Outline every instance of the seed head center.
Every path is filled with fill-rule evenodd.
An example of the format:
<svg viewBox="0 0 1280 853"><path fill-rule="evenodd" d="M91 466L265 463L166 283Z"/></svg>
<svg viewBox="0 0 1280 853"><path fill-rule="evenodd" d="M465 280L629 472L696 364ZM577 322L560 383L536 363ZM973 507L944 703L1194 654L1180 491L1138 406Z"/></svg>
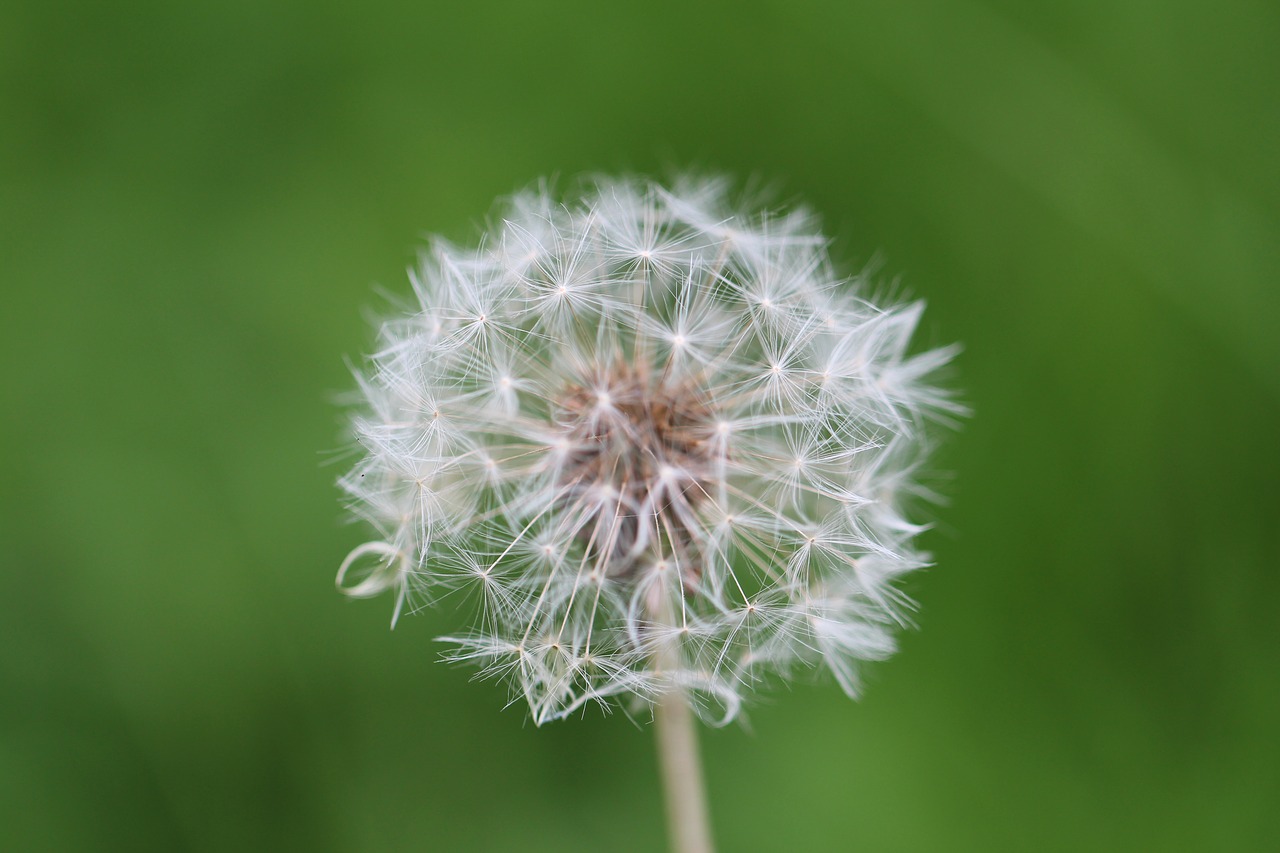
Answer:
<svg viewBox="0 0 1280 853"><path fill-rule="evenodd" d="M713 460L707 436L715 426L709 405L693 384L656 379L627 364L618 364L607 371L589 388L571 384L563 393L557 418L571 449L561 473L561 494L589 551L605 574L616 577L629 575L643 555L656 560L670 556L678 560L687 583L700 573L694 529L697 505L706 498Z"/></svg>

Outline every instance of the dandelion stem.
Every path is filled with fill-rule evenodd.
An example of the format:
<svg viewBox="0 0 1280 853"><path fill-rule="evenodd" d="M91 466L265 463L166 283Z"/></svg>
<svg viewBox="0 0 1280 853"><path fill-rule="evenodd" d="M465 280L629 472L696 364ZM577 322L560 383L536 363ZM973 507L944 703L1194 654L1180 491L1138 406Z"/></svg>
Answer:
<svg viewBox="0 0 1280 853"><path fill-rule="evenodd" d="M656 704L654 715L660 767L665 797L670 841L674 853L712 853L713 849L705 789L697 741L696 722L687 698L683 691L673 690L664 695Z"/></svg>

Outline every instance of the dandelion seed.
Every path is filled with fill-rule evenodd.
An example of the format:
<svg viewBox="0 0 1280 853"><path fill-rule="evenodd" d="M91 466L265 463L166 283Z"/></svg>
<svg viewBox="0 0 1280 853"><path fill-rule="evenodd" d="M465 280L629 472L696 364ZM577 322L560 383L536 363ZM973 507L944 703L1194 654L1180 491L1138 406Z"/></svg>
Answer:
<svg viewBox="0 0 1280 853"><path fill-rule="evenodd" d="M905 518L902 502L926 450L925 423L959 416L964 410L928 377L954 355L954 347L907 354L921 305L874 305L859 279L835 276L822 237L805 211L769 216L734 212L723 182L686 180L670 190L639 180L599 181L563 205L543 187L514 198L478 249L436 243L410 277L421 311L387 322L359 385L367 404L352 426L367 455L340 483L355 511L381 533L342 563L340 590L357 598L393 590L398 604L470 598L475 618L445 639L456 647L449 656L507 680L538 723L564 718L587 705L652 704L671 689L690 691L699 714L712 723L729 721L771 677L823 665L850 696L859 692L858 664L888 657L912 604L894 583L928 561L911 543L921 527Z"/></svg>

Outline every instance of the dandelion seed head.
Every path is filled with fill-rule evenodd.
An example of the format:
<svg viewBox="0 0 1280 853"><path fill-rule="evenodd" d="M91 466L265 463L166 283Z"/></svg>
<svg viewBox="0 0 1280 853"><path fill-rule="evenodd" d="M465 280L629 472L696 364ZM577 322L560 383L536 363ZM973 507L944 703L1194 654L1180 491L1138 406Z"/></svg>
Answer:
<svg viewBox="0 0 1280 853"><path fill-rule="evenodd" d="M598 181L564 202L542 187L507 200L497 223L475 249L436 242L410 274L416 309L383 324L377 348L357 378L364 401L351 426L366 456L339 482L353 511L379 533L341 563L338 587L353 598L393 592L396 615L437 599L465 614L445 656L505 680L539 725L595 705L646 704L670 689L688 690L708 721L728 722L758 688L807 668L825 667L851 696L859 691L859 664L888 657L914 605L894 584L928 561L912 543L922 527L907 520L903 501L919 492L912 480L929 447L929 421L955 419L964 409L930 377L955 354L954 348L909 352L920 304L875 304L860 277L839 278L811 214L737 212L722 181L686 179L669 188L627 178Z"/></svg>

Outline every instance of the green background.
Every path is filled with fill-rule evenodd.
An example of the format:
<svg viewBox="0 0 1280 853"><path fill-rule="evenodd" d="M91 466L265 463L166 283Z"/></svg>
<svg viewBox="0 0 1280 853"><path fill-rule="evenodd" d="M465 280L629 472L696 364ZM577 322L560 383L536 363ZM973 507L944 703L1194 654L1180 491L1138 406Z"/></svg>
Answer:
<svg viewBox="0 0 1280 853"><path fill-rule="evenodd" d="M610 4L28 3L0 9L0 273L2 284L0 467L0 848L7 850L622 851L659 850L665 840L649 731L618 715L534 728L499 688L435 661L450 613L420 614L388 632L391 601L347 602L331 586L337 563L365 534L345 523L334 484L343 417L333 398L353 386L344 363L372 344L372 325L428 231L470 240L495 198L547 174L698 167L767 180L818 208L851 265L882 255L884 273L929 302L921 343L964 342L956 380L976 412L937 459L952 500L925 541L938 563L910 585L924 607L898 658L871 670L867 698L852 704L830 683L800 684L754 707L748 724L704 735L715 827L725 851L1269 850L1280 836L1280 652L1274 527L1280 502L1280 6L1266 2L749 2Z"/></svg>

